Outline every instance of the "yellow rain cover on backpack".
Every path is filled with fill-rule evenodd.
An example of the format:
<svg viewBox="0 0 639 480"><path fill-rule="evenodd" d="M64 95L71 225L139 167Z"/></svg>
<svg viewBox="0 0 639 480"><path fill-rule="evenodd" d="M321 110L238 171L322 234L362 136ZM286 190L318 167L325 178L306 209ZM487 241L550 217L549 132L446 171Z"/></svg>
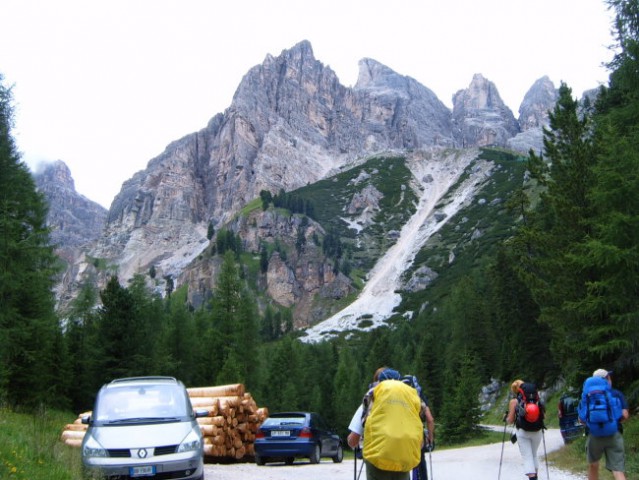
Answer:
<svg viewBox="0 0 639 480"><path fill-rule="evenodd" d="M415 389L397 380L386 380L379 383L373 390L373 400L371 409L365 421L363 453L364 459L379 469L387 471L408 472L419 464L423 437L423 427L420 415L421 402Z"/></svg>

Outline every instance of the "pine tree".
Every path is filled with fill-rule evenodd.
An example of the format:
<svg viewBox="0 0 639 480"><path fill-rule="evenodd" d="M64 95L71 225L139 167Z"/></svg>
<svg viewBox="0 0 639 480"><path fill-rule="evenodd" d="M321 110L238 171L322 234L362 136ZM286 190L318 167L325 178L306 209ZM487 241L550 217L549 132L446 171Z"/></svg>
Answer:
<svg viewBox="0 0 639 480"><path fill-rule="evenodd" d="M612 0L608 2L616 14L617 53L610 65L612 70L609 87L601 89L595 108L596 139L599 145L599 155L593 170L593 183L588 197L594 206L590 235L576 247L575 260L581 270L592 272L585 284L585 291L581 298L574 301L573 308L586 320L584 355L589 369L602 364L614 369L617 384L635 392L639 387L639 295L636 278L639 271L639 75L639 8L636 1Z"/></svg>
<svg viewBox="0 0 639 480"><path fill-rule="evenodd" d="M590 117L580 115L578 102L573 99L571 89L562 83L559 90L559 98L550 118L550 130L545 130L544 141L544 150L546 158L542 160L531 152L530 159L531 171L545 188L539 203L529 215L527 224L522 227L512 245L517 249L517 272L525 282L540 310L539 320L549 326L552 333L551 348L555 361L562 365L565 374L571 379L584 369L585 360L581 354L585 347L584 326L590 322L576 311L573 304L584 295L588 281L592 279L593 272L583 268L575 256L577 245L592 234L591 224L594 208L588 192L595 180L593 170L598 153Z"/></svg>
<svg viewBox="0 0 639 480"><path fill-rule="evenodd" d="M442 415L437 419L441 426L439 432L445 441L453 443L461 442L470 438L474 435L478 428L481 415L479 401L480 383L475 359L466 352L461 352L459 361L447 368L446 401L442 408Z"/></svg>
<svg viewBox="0 0 639 480"><path fill-rule="evenodd" d="M57 349L62 348L59 323L54 311L53 288L57 262L46 225L47 206L43 196L37 192L34 181L26 165L21 162L12 137L13 115L11 89L4 86L4 77L0 74L0 397L12 404L36 405L40 403L49 404L59 399L63 401L65 392L55 391L58 385L63 385L67 366Z"/></svg>

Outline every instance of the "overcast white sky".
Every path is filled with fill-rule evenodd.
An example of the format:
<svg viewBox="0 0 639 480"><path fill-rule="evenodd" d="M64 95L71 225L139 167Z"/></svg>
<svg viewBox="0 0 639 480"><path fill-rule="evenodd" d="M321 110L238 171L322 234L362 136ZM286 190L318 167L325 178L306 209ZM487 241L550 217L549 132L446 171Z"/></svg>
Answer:
<svg viewBox="0 0 639 480"><path fill-rule="evenodd" d="M496 84L501 96L516 116L524 95L537 79L547 74L557 86L563 79L573 90L575 96L608 80L608 71L601 65L611 59L611 17L603 0L328 0L317 1L291 0L0 0L0 71L13 89L16 112L14 136L25 161L34 169L40 161L62 160L70 167L78 192L108 208L124 181L143 168L171 142L204 127L212 116L227 109L243 76L269 54L276 56L303 40L310 40L316 59L332 68L346 87L356 84L359 59L371 57L401 74L412 77L430 89L450 108L455 91L468 87L474 73L480 73Z"/></svg>

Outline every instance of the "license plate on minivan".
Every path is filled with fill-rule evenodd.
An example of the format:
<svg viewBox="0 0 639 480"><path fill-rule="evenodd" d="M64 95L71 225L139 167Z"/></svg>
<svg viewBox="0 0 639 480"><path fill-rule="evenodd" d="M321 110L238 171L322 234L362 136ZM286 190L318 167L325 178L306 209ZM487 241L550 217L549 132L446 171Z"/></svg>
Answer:
<svg viewBox="0 0 639 480"><path fill-rule="evenodd" d="M132 477L139 477L146 476L155 475L156 471L154 466L140 466L136 467L130 467L130 474L128 474Z"/></svg>

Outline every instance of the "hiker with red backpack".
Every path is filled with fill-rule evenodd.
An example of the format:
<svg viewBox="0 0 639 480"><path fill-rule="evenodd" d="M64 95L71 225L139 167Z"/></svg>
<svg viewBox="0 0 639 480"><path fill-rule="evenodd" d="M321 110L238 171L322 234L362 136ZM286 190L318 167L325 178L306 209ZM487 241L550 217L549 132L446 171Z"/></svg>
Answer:
<svg viewBox="0 0 639 480"><path fill-rule="evenodd" d="M350 447L356 449L363 437L363 456L366 467L366 480L409 480L411 471L419 465L423 459L424 433L422 418L422 402L415 388L402 381L398 371L384 367L375 371L374 382L366 395L362 404L355 414L349 426L350 433L347 440Z"/></svg>
<svg viewBox="0 0 639 480"><path fill-rule="evenodd" d="M523 461L524 474L531 480L538 480L539 461L537 453L543 437L545 407L541 401L535 384L518 379L511 384L511 391L514 397L510 400L508 410L504 419L509 424L515 424L516 430L516 438Z"/></svg>

